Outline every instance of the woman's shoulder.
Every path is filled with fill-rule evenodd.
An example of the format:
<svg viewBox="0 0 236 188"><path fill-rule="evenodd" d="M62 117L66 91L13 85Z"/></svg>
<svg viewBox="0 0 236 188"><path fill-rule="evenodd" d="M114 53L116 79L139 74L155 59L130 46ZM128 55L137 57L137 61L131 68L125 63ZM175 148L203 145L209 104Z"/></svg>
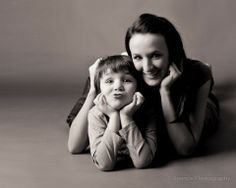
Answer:
<svg viewBox="0 0 236 188"><path fill-rule="evenodd" d="M211 66L209 64L201 62L201 61L191 59L187 59L185 65L185 76L190 82L195 84L195 85L199 86L203 85L206 81L211 80L212 80L212 75Z"/></svg>
<svg viewBox="0 0 236 188"><path fill-rule="evenodd" d="M201 72L210 74L211 72L211 65L198 60L192 59L187 59L186 62L187 71L193 72L197 72L197 73Z"/></svg>

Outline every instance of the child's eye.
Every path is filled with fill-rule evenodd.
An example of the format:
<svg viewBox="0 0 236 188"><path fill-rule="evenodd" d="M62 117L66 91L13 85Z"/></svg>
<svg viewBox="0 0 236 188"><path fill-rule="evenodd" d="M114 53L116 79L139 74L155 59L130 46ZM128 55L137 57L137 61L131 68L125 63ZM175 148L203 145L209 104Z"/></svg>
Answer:
<svg viewBox="0 0 236 188"><path fill-rule="evenodd" d="M130 79L124 79L124 82L132 82L132 80Z"/></svg>
<svg viewBox="0 0 236 188"><path fill-rule="evenodd" d="M109 79L105 80L105 83L112 83L114 81L112 79Z"/></svg>

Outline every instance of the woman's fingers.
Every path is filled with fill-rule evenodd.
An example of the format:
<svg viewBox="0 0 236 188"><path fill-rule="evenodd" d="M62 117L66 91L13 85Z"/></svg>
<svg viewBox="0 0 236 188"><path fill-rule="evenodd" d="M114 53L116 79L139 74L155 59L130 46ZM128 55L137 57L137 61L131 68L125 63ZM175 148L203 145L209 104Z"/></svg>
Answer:
<svg viewBox="0 0 236 188"><path fill-rule="evenodd" d="M176 79L181 75L181 71L179 70L175 64L176 63L172 63L170 66L169 71L170 69L170 75L174 78L172 79Z"/></svg>
<svg viewBox="0 0 236 188"><path fill-rule="evenodd" d="M179 78L177 77L180 77L182 73L181 72L175 64L175 63L172 62L169 67L169 74L162 80L161 84L161 88L167 90L169 90L174 82Z"/></svg>
<svg viewBox="0 0 236 188"><path fill-rule="evenodd" d="M172 65L177 74L182 74L181 70L177 67L175 63L172 63Z"/></svg>
<svg viewBox="0 0 236 188"><path fill-rule="evenodd" d="M141 105L144 101L144 97L143 96L140 92L136 92L135 94L137 99L136 104L137 106L141 106Z"/></svg>
<svg viewBox="0 0 236 188"><path fill-rule="evenodd" d="M89 68L89 70L90 76L94 76L97 68L102 59L103 58L98 58Z"/></svg>
<svg viewBox="0 0 236 188"><path fill-rule="evenodd" d="M121 53L121 55L128 56L128 53L125 51Z"/></svg>

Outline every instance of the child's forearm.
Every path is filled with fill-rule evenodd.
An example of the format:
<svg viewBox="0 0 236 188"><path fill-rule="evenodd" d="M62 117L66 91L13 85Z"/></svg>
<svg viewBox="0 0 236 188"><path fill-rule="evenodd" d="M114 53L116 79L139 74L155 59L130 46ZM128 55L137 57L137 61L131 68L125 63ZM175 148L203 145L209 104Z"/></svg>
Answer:
<svg viewBox="0 0 236 188"><path fill-rule="evenodd" d="M102 137L98 139L100 140L99 144L97 139L95 142L91 143L91 152L93 161L96 166L101 170L105 171L109 170L113 170L117 161L117 159L118 151L122 143L122 138L118 135L112 131L108 129L106 129Z"/></svg>
<svg viewBox="0 0 236 188"><path fill-rule="evenodd" d="M120 114L120 117L121 127L124 128L130 124L130 123L134 121L132 117L128 115L122 114Z"/></svg>
<svg viewBox="0 0 236 188"><path fill-rule="evenodd" d="M112 113L109 118L109 122L107 126L107 128L111 130L113 132L117 133L120 129L121 125L120 120L119 112L116 111Z"/></svg>
<svg viewBox="0 0 236 188"><path fill-rule="evenodd" d="M130 156L132 160L135 167L138 168L144 168L148 166L152 161L155 155L157 142L156 144L156 127L148 129L142 134L139 129L134 122L131 122L131 123L119 131L120 134L125 141L130 152ZM147 137L143 137L143 135L145 136Z"/></svg>
<svg viewBox="0 0 236 188"><path fill-rule="evenodd" d="M117 133L120 128L120 123L119 116L118 114L114 114L110 116L108 124L106 124L105 117L100 114L92 113L95 111L91 112L90 112L88 117L89 127L88 131L89 135L90 147L91 154L94 164L101 170L112 170L114 167L116 163L118 152L122 143L122 138Z"/></svg>

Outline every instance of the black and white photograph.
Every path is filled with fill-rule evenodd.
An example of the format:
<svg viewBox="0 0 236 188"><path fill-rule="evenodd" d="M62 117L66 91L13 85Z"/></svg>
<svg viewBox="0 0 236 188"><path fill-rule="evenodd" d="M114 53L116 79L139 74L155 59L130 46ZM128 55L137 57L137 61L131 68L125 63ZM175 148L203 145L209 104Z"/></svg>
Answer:
<svg viewBox="0 0 236 188"><path fill-rule="evenodd" d="M236 160L236 34L235 10L236 2L232 0L177 0L122 0L118 1L112 0L0 0L0 188L60 188L71 187L88 188L92 187L101 188L155 188L159 187L172 188L195 188L199 187L218 188L235 188Z"/></svg>

